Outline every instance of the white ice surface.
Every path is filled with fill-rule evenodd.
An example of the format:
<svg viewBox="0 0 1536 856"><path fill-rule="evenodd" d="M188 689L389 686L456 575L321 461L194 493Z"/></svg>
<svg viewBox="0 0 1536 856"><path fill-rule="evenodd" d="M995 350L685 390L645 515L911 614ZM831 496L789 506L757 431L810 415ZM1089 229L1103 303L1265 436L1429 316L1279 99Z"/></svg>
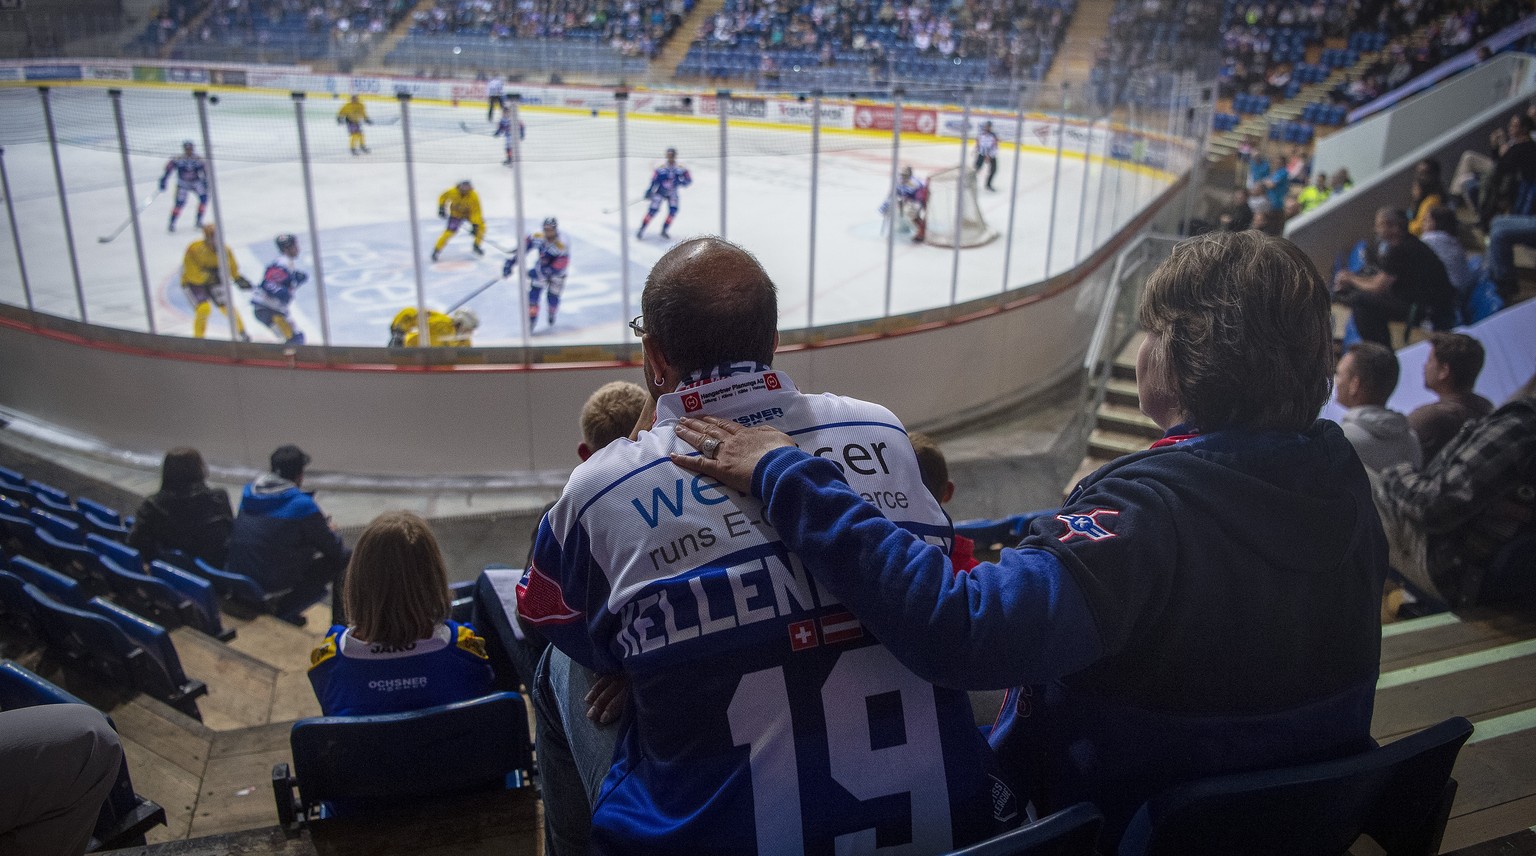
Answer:
<svg viewBox="0 0 1536 856"><path fill-rule="evenodd" d="M572 263L557 325L550 329L542 318L532 340L542 345L625 341L646 272L670 244L659 239L661 211L643 241L632 240L645 204L612 210L640 197L665 146L674 146L692 175L671 238L721 232L719 125L635 118L627 124L626 194L619 192L618 125L613 117L524 108L523 180L526 232L553 215L572 241ZM371 156L348 157L346 133L333 121L337 104L327 98L306 102L306 117L331 342L349 345L384 345L391 316L416 298L402 122L366 128ZM97 241L127 220L129 206L110 102L99 89L54 92L60 159L88 321L130 329L149 330L132 230L105 244ZM242 273L255 281L275 254L272 236L292 231L305 249L299 265L314 273L293 104L285 96L228 94L208 110L223 221ZM490 241L507 248L516 244L513 170L501 165L502 150L477 104L460 107L414 105L411 112L419 257L428 306L441 309L501 274L502 253L472 256L467 228L450 242L437 265L424 258L442 230L434 214L439 193L466 177L480 190ZM830 132L822 137L817 208L814 320L817 325L879 317L886 310L886 244L877 210L890 176L891 140L874 136ZM809 304L810 138L808 132L732 126L728 134L726 235L756 253L780 287L780 324L786 330L807 325ZM40 311L72 318L81 316L52 161L34 89L0 92L0 136L32 300ZM1105 169L1094 159L1084 183L1084 160L1068 157L1060 164L1051 273L1059 273L1103 243L1167 186L1161 179L1127 170ZM194 100L187 93L129 89L122 97L130 147L135 199L145 199L183 138L203 147ZM165 230L173 192L160 195L141 217L145 262L156 331L190 336L191 309L177 286L182 253L197 236L191 199L173 235ZM1008 284L1018 286L1043 279L1056 166L1053 154L1022 154ZM948 248L914 244L897 234L889 311L899 313L949 304L954 253ZM981 211L1004 239L959 252L958 301L1001 291L1014 154L1003 151L993 193L981 190ZM519 344L524 337L515 273L471 302L483 322L475 344ZM917 142L903 139L899 158L924 175L958 165L958 141ZM0 302L26 305L15 244L0 233ZM297 297L295 317L313 344L323 339L314 278ZM254 320L244 292L235 301L254 337L277 340ZM394 103L368 105L375 122L399 117ZM621 237L629 233L627 302L621 270ZM207 335L226 338L229 329L215 313ZM1080 203L1088 206L1079 235Z"/></svg>

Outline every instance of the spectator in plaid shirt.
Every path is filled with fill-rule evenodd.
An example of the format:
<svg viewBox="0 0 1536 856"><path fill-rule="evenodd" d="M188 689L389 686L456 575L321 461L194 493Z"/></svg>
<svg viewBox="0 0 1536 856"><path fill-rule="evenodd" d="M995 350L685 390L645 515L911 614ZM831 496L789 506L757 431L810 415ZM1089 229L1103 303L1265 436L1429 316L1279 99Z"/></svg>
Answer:
<svg viewBox="0 0 1536 856"><path fill-rule="evenodd" d="M1392 551L1392 565L1418 589L1455 607L1470 606L1482 601L1486 567L1503 546L1536 527L1536 378L1535 374L1507 403L1484 418L1470 422L1419 471L1405 463L1383 471L1376 495ZM1523 587L1529 592L1536 581L1527 581Z"/></svg>

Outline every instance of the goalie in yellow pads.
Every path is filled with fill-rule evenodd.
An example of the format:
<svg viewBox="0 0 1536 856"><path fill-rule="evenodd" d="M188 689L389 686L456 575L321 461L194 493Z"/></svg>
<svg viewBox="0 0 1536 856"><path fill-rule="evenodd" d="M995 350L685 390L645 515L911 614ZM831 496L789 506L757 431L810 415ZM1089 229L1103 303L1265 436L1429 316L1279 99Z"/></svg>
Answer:
<svg viewBox="0 0 1536 856"><path fill-rule="evenodd" d="M428 324L429 346L434 347L471 347L471 334L479 325L478 317L471 309L461 308L449 314L428 309ZM418 311L416 307L405 307L395 316L390 325L390 347L417 347L419 343Z"/></svg>

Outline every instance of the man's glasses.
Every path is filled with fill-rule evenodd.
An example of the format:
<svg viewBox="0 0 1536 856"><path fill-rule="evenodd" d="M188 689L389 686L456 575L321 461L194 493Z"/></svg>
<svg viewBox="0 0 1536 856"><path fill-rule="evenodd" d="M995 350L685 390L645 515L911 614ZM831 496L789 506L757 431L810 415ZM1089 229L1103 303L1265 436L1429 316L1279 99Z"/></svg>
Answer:
<svg viewBox="0 0 1536 856"><path fill-rule="evenodd" d="M645 337L646 331L642 323L643 315L638 315L629 322L629 327L637 337Z"/></svg>

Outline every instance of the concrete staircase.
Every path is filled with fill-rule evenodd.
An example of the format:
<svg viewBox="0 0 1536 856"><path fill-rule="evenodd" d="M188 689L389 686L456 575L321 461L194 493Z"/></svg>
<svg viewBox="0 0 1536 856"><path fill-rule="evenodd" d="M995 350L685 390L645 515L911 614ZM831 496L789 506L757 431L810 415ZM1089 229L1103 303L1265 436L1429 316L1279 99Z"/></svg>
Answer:
<svg viewBox="0 0 1536 856"><path fill-rule="evenodd" d="M1110 16L1114 6L1114 0L1081 0L1044 81L1045 92L1058 92L1061 82L1069 82L1075 87L1085 84L1089 78L1098 48L1108 32Z"/></svg>
<svg viewBox="0 0 1536 856"><path fill-rule="evenodd" d="M725 5L725 0L699 0L690 12L686 15L661 52L650 64L649 69L650 80L659 82L672 80L676 75L676 69L686 57L700 23L710 19Z"/></svg>
<svg viewBox="0 0 1536 856"><path fill-rule="evenodd" d="M357 63L358 68L385 69L385 59L389 54L410 32L416 12L429 12L435 6L435 0L419 0L415 7L408 13L380 40L371 48L368 54Z"/></svg>
<svg viewBox="0 0 1536 856"><path fill-rule="evenodd" d="M1135 379L1136 355L1146 334L1137 332L1115 358L1105 397L1095 415L1095 425L1090 434L1086 456L1063 489L1063 495L1069 494L1081 479L1108 462L1126 454L1145 450L1153 442L1162 437L1163 432L1152 420L1141 413Z"/></svg>

